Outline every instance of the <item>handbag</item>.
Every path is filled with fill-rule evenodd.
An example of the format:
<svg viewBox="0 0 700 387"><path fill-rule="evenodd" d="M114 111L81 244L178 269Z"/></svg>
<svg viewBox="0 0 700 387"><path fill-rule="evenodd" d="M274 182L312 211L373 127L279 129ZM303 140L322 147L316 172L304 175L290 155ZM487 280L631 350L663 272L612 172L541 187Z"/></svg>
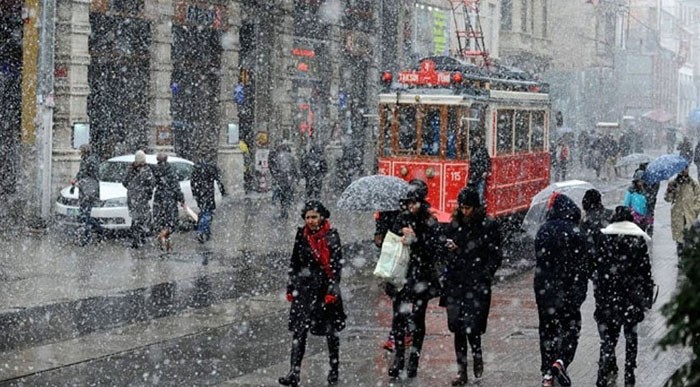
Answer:
<svg viewBox="0 0 700 387"><path fill-rule="evenodd" d="M388 230L383 242L380 256L373 274L400 288L405 284L410 258L410 250L409 246L405 245L401 242L401 237Z"/></svg>

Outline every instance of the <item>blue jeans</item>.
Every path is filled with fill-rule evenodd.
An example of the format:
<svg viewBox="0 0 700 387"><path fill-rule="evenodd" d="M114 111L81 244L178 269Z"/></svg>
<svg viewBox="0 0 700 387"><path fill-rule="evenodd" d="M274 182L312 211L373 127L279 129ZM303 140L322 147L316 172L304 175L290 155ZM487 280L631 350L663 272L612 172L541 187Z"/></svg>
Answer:
<svg viewBox="0 0 700 387"><path fill-rule="evenodd" d="M197 233L203 236L208 240L210 239L210 233L211 235L210 227L212 219L212 212L209 208L205 210L202 210L200 214L199 213L199 218L197 226Z"/></svg>
<svg viewBox="0 0 700 387"><path fill-rule="evenodd" d="M486 182L482 179L483 180L479 180L476 186L476 190L477 190L479 196L480 202L483 206L485 203L485 186Z"/></svg>
<svg viewBox="0 0 700 387"><path fill-rule="evenodd" d="M83 233L81 243L86 244L90 242L92 238L92 234L93 230L97 231L100 227L99 223L95 218L91 217L92 203L88 204L81 204L79 210L79 215L78 219L83 225Z"/></svg>

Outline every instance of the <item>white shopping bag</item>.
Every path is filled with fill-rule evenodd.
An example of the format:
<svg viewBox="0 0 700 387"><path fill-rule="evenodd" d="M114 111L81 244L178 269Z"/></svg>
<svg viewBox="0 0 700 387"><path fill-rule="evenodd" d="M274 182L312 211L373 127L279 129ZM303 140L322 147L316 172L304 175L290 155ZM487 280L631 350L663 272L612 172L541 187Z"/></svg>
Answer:
<svg viewBox="0 0 700 387"><path fill-rule="evenodd" d="M183 208L184 208L187 214L195 223L198 222L198 217L197 213L193 210L186 204L184 204Z"/></svg>
<svg viewBox="0 0 700 387"><path fill-rule="evenodd" d="M396 286L401 287L405 284L410 257L410 250L409 246L405 245L401 242L401 237L389 231L386 235L382 246L381 253L373 274L378 277L384 279Z"/></svg>

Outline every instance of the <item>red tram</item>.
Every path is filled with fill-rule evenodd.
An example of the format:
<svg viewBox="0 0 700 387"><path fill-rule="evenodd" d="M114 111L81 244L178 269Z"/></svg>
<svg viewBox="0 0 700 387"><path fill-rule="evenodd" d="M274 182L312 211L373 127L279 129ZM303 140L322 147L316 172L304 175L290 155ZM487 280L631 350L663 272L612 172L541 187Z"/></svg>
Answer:
<svg viewBox="0 0 700 387"><path fill-rule="evenodd" d="M536 81L517 70L501 67L496 72L449 57L429 57L421 60L417 68L399 72L396 81L391 73L382 73L383 90L379 97L378 173L408 179L419 178L427 182L429 189L428 200L434 208L448 212L456 209L458 192L467 185L470 138L477 132L484 139L492 164L485 191L488 214L496 218L526 211L534 195L550 183L549 127L551 108L547 85Z"/></svg>

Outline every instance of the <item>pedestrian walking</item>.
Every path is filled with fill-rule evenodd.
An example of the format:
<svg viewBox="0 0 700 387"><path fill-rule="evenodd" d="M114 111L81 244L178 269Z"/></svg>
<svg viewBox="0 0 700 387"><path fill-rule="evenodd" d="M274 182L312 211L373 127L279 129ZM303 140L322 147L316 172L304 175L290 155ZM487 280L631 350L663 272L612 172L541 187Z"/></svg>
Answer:
<svg viewBox="0 0 700 387"><path fill-rule="evenodd" d="M181 189L180 184L173 168L167 161L169 157L164 153L158 153L157 158L157 163L152 169L155 180L155 190L153 198L153 215L155 230L159 231L157 238L159 242L160 249L166 251L171 251L172 247L170 236L174 231L177 223L178 213L178 204L184 207L184 196Z"/></svg>
<svg viewBox="0 0 700 387"><path fill-rule="evenodd" d="M306 182L306 193L308 199L320 199L323 186L323 180L328 169L322 145L313 145L303 159L301 165L301 172Z"/></svg>
<svg viewBox="0 0 700 387"><path fill-rule="evenodd" d="M191 180L192 192L195 199L200 210L198 217L197 230L197 239L201 244L209 240L211 236L211 224L216 207L215 198L215 184L218 184L219 189L222 196L227 195L221 179L221 174L218 167L202 157L195 165L192 172Z"/></svg>
<svg viewBox="0 0 700 387"><path fill-rule="evenodd" d="M699 140L694 150L694 153L693 160L696 167L697 177L698 175L698 180L700 180L700 142Z"/></svg>
<svg viewBox="0 0 700 387"><path fill-rule="evenodd" d="M643 172L636 172L633 177L632 184L627 190L623 202L623 207L629 207L634 218L634 222L643 230L646 230L649 224L653 224L653 217L651 220L649 217L647 198L644 189L644 183L642 179Z"/></svg>
<svg viewBox="0 0 700 387"><path fill-rule="evenodd" d="M402 237L402 242L410 247L410 256L406 283L395 296L396 300L393 305L400 305L394 312L392 323L392 331L395 341L395 355L391 366L388 371L390 377L397 378L405 364L405 332L412 332L412 342L410 349L408 364L406 368L408 378L416 377L422 348L426 332L425 323L426 312L429 300L439 295L440 291L439 281L435 264L444 246L444 239L440 244L440 233L438 223L430 210L430 206L426 201L427 190L411 189L402 203L402 210L392 228L392 232Z"/></svg>
<svg viewBox="0 0 700 387"><path fill-rule="evenodd" d="M645 231L649 236L653 236L654 223L655 211L655 207L660 186L659 182L651 184L647 182L642 179L643 185L643 191L646 198L647 204L647 211L650 221ZM634 176L643 176L646 169L648 165L648 161L644 163L641 163L635 171Z"/></svg>
<svg viewBox="0 0 700 387"><path fill-rule="evenodd" d="M127 188L127 203L130 217L132 222L131 227L132 248L136 249L146 242L146 238L149 233L152 219L150 202L153 197L153 193L155 184L155 179L152 171L146 163L146 157L144 151L138 150L135 154L134 162L128 167L126 175L122 183Z"/></svg>
<svg viewBox="0 0 700 387"><path fill-rule="evenodd" d="M79 188L78 198L79 212L79 220L83 225L82 235L79 238L78 243L83 246L91 242L93 232L100 229L99 223L91 216L91 212L94 205L99 202L100 196L99 171L99 159L97 155L92 152L92 147L88 144L82 144L80 148L81 159L78 173L71 181L71 185Z"/></svg>
<svg viewBox="0 0 700 387"><path fill-rule="evenodd" d="M555 148L556 165L555 174L555 181L561 181L566 180L567 171L568 165L570 158L570 149L568 144L566 138L562 137L557 142Z"/></svg>
<svg viewBox="0 0 700 387"><path fill-rule="evenodd" d="M485 204L485 193L486 181L491 171L491 160L483 141L482 135L476 132L473 136L472 146L470 149L470 155L468 171L469 175L468 186L475 188L479 194L479 197L482 204Z"/></svg>
<svg viewBox="0 0 700 387"><path fill-rule="evenodd" d="M590 252L594 258L597 250L595 248L599 243L602 235L601 230L608 225L613 214L613 211L604 207L602 201L602 197L599 191L595 189L589 189L584 194L582 201L582 206L584 213L581 223L581 230L586 237Z"/></svg>
<svg viewBox="0 0 700 387"><path fill-rule="evenodd" d="M687 161L689 166L693 161L694 157L692 144L687 136L684 136L682 141L678 146L679 155Z"/></svg>
<svg viewBox="0 0 700 387"><path fill-rule="evenodd" d="M281 144L276 147L274 154L271 157L270 169L278 200L280 201L280 217L286 219L294 198L295 189L295 185L297 177L297 163L288 144Z"/></svg>
<svg viewBox="0 0 700 387"><path fill-rule="evenodd" d="M386 211L377 213L375 221L375 234L374 238L376 247L381 248L385 237L387 233L393 226L402 212L398 210L396 211ZM388 282L384 285L385 294L392 300L392 319L396 318L402 305L403 300L398 297L401 289ZM412 179L409 183L410 189L416 191L416 196L425 199L428 194L428 186L423 180L417 179ZM387 339L383 345L383 349L390 351L394 351L396 344L393 320L392 322L392 328ZM404 326L404 347L410 347L412 344L412 334L408 326Z"/></svg>
<svg viewBox="0 0 700 387"><path fill-rule="evenodd" d="M291 303L288 328L293 334L291 354L291 366L287 375L279 378L279 383L288 386L297 386L300 379L300 370L306 346L306 341L309 331L312 335L325 336L328 346L330 369L326 380L332 385L338 383L339 373L339 340L338 333L344 329L346 317L343 307L340 285L343 262L339 233L329 222L330 213L320 201L312 200L305 203L301 213L305 225L299 228L296 235L289 268L289 281L287 287L286 298Z"/></svg>
<svg viewBox="0 0 700 387"><path fill-rule="evenodd" d="M535 300L538 308L542 381L542 386L552 386L555 377L561 386L571 386L571 381L566 370L573 360L576 352L581 326L581 316L580 309L586 297L587 285L590 270L589 253L586 237L579 227L581 212L574 202L565 194L554 194L551 199L546 221L539 229L535 239L536 266L534 280Z"/></svg>
<svg viewBox="0 0 700 387"><path fill-rule="evenodd" d="M687 168L678 174L676 178L670 181L664 196L665 201L671 203L671 218L672 238L676 243L679 258L684 245L684 232L692 226L700 213L700 185L696 180L689 176L689 170Z"/></svg>
<svg viewBox="0 0 700 387"><path fill-rule="evenodd" d="M446 247L448 251L445 268L441 304L447 307L448 327L454 335L454 347L458 368L458 376L451 382L452 386L462 386L468 383L468 344L472 352L474 377L481 378L484 368L481 337L486 331L491 301L491 287L496 271L501 263L502 257L501 246L502 242L499 228L496 222L486 216L485 208L481 202L477 191L471 188L464 188L458 195L458 209L452 214L452 223L446 233L447 238Z"/></svg>
<svg viewBox="0 0 700 387"><path fill-rule="evenodd" d="M599 253L594 263L593 283L596 309L594 314L601 341L597 387L607 387L609 382L614 382L617 378L618 368L616 360L615 350L620 332L624 328L625 344L625 356L624 379L625 387L635 387L635 373L638 344L637 326L644 318L644 312L652 306L654 283L652 279L650 259L647 243L651 238L633 222L633 215L629 207L617 207L609 225L602 230L603 236L598 248Z"/></svg>

